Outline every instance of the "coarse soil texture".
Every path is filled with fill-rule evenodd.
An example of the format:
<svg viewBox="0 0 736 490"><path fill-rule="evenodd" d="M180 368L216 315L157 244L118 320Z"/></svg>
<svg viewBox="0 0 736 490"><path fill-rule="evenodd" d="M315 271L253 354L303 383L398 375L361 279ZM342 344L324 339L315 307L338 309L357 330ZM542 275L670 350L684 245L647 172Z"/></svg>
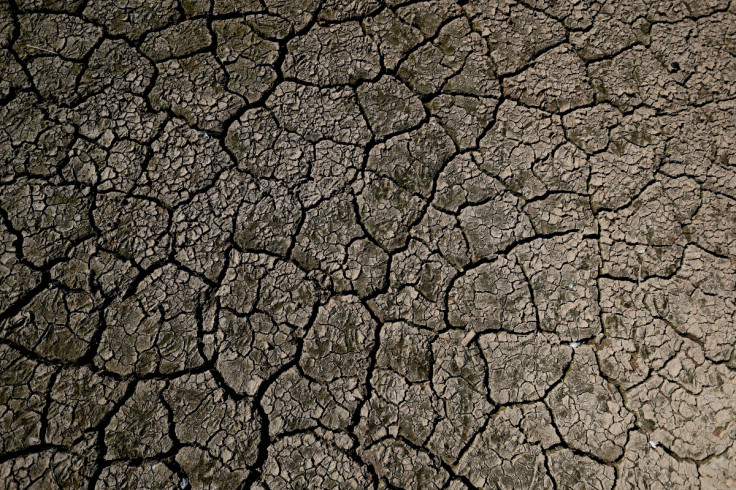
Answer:
<svg viewBox="0 0 736 490"><path fill-rule="evenodd" d="M0 0L0 489L72 489L730 489L736 481L736 0Z"/></svg>

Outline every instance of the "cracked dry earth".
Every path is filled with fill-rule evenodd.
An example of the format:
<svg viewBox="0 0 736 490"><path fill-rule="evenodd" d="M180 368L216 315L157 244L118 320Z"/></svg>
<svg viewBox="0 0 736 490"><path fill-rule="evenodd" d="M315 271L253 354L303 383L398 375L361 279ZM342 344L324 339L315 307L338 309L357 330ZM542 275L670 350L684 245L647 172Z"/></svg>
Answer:
<svg viewBox="0 0 736 490"><path fill-rule="evenodd" d="M425 0L0 0L0 488L282 489L286 488L727 489L736 481L736 0Z"/></svg>

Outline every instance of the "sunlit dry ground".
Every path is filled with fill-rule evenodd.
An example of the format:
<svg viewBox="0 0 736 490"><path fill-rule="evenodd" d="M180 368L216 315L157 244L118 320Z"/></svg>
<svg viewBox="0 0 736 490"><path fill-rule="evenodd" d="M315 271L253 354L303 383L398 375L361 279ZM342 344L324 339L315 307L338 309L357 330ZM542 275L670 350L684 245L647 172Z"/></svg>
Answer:
<svg viewBox="0 0 736 490"><path fill-rule="evenodd" d="M736 481L736 0L480 0L460 3L449 0L0 0L0 488L243 488L728 489Z"/></svg>

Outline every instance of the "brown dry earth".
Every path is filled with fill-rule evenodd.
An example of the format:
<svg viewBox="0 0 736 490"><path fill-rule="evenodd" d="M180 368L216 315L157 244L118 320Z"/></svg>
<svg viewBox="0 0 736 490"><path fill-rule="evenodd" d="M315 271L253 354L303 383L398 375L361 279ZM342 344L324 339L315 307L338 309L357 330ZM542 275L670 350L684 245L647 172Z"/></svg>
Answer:
<svg viewBox="0 0 736 490"><path fill-rule="evenodd" d="M0 0L0 488L282 489L286 488L729 489L736 482L736 0L613 0Z"/></svg>

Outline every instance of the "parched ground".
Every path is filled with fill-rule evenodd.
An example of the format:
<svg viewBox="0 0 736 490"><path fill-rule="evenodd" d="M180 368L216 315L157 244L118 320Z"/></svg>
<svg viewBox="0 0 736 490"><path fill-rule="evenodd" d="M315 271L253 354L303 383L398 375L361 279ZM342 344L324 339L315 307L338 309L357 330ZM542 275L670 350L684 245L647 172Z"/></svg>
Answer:
<svg viewBox="0 0 736 490"><path fill-rule="evenodd" d="M283 489L290 488L729 489L736 483L736 0L0 0L0 488Z"/></svg>

